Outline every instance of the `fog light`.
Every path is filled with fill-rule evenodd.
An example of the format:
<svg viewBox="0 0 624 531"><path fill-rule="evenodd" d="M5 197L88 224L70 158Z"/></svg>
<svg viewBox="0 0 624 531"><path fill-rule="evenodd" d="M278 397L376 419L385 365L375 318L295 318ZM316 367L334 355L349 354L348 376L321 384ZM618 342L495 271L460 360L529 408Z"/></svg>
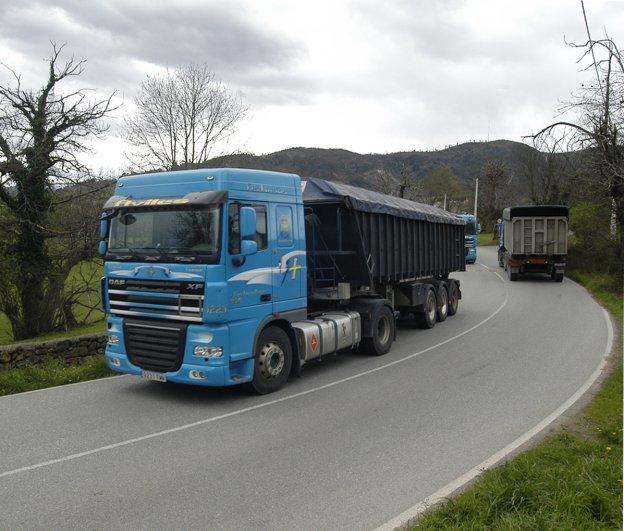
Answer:
<svg viewBox="0 0 624 531"><path fill-rule="evenodd" d="M223 353L222 347L211 347L200 345L194 347L194 352L193 350L194 355L199 357L210 358L221 357Z"/></svg>
<svg viewBox="0 0 624 531"><path fill-rule="evenodd" d="M109 361L111 361L111 365L118 367L120 366L120 360L118 358L114 357Z"/></svg>
<svg viewBox="0 0 624 531"><path fill-rule="evenodd" d="M111 334L110 333L107 337L109 345L110 344L115 345L119 344L119 337L115 335Z"/></svg>
<svg viewBox="0 0 624 531"><path fill-rule="evenodd" d="M206 379L206 375L201 371L196 370L193 370L189 371L189 377L192 379Z"/></svg>

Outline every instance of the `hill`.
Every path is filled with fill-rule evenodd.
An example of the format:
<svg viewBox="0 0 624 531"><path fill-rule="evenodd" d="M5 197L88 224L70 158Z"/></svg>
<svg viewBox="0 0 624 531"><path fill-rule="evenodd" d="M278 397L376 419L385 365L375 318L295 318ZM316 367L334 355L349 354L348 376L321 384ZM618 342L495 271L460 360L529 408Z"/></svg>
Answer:
<svg viewBox="0 0 624 531"><path fill-rule="evenodd" d="M487 142L470 142L435 151L414 151L383 154L361 154L342 149L329 149L296 147L264 155L236 154L213 158L201 166L212 167L238 167L289 172L296 173L303 177L316 177L363 186L375 187L380 172L386 172L398 179L403 168L407 168L416 180L421 179L442 165L447 165L465 182L470 182L477 176L484 165L489 161L504 162L511 174L519 174L523 160L535 149L522 143L506 140L498 140Z"/></svg>

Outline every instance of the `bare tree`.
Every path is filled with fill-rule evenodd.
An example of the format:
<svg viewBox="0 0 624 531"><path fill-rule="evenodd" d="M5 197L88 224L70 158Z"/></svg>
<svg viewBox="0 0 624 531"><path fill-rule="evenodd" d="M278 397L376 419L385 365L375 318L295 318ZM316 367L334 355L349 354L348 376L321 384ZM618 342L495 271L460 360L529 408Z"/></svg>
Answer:
<svg viewBox="0 0 624 531"><path fill-rule="evenodd" d="M392 173L385 169L377 169L376 172L377 187L378 191L384 194L390 195L394 195L397 185L396 180Z"/></svg>
<svg viewBox="0 0 624 531"><path fill-rule="evenodd" d="M570 45L583 51L579 62L587 61L586 70L594 70L596 78L595 82L582 85L573 98L562 110L573 116L570 120L560 120L545 127L528 138L541 139L565 139L566 145L584 151L591 162L587 172L587 179L591 180L590 184L599 186L612 201L613 211L619 227L620 241L620 253L622 253L621 237L624 230L624 57L617 44L608 36L596 40L591 37L585 18L588 40L584 43Z"/></svg>
<svg viewBox="0 0 624 531"><path fill-rule="evenodd" d="M390 171L386 169L376 169L377 190L385 194L416 201L423 189L422 182L416 181L413 168L405 164L401 168L398 178Z"/></svg>
<svg viewBox="0 0 624 531"><path fill-rule="evenodd" d="M135 99L136 113L125 118L126 139L134 148L126 155L135 168L144 171L159 169L176 169L193 167L207 160L215 145L233 133L247 110L238 97L216 78L206 64L182 67L163 76L150 76L142 83L140 93Z"/></svg>
<svg viewBox="0 0 624 531"><path fill-rule="evenodd" d="M106 127L101 120L113 110L112 97L97 101L88 101L85 88L66 92L57 91L61 83L83 73L84 61L72 58L62 64L60 57L63 47L53 43L46 82L37 92L23 87L20 76L12 70L14 84L0 85L0 224L4 230L0 239L0 308L10 320L15 339L28 338L52 330L57 326L65 281L72 267L94 251L78 246L68 250L61 243L69 233L53 225L53 216L62 203L66 212L70 216L73 194L67 193L60 200L56 191L70 185L74 186L89 173L77 156L87 150L86 141L105 132ZM58 253L67 255L62 261L58 259Z"/></svg>
<svg viewBox="0 0 624 531"><path fill-rule="evenodd" d="M481 172L481 180L480 219L483 226L488 228L493 227L503 208L502 197L509 180L508 170L503 162L489 161L483 168Z"/></svg>
<svg viewBox="0 0 624 531"><path fill-rule="evenodd" d="M523 151L520 160L521 171L528 187L529 199L534 205L557 204L566 204L570 196L570 190L576 176L576 170L570 155L561 149L561 138L548 142L542 138L536 138L533 142L535 150Z"/></svg>

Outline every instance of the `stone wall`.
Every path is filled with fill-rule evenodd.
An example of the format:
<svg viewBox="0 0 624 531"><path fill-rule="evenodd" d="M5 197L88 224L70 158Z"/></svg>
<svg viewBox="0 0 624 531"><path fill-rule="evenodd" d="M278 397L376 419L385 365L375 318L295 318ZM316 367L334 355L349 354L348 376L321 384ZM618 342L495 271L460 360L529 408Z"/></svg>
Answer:
<svg viewBox="0 0 624 531"><path fill-rule="evenodd" d="M35 364L51 358L60 359L66 363L79 363L83 358L99 354L103 354L106 343L106 333L97 333L35 343L16 344L0 346L0 371L30 364Z"/></svg>

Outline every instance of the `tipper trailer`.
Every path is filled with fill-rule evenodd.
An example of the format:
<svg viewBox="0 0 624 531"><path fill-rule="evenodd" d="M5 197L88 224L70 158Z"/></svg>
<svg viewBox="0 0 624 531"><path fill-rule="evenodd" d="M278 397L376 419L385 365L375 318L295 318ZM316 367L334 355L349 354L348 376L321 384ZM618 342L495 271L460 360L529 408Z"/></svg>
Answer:
<svg viewBox="0 0 624 531"><path fill-rule="evenodd" d="M160 381L216 386L249 383L257 393L269 393L281 387L292 373L299 374L303 364L346 348L356 348L379 356L389 351L394 341L396 318L415 320L427 329L456 312L461 296L459 281L449 278L449 273L464 270L464 221L441 209L337 183L314 179L301 181L298 175L242 169L204 169L120 177L113 196L106 202L102 218L100 251L105 259L102 298L107 315L108 339L105 356L111 369Z"/></svg>
<svg viewBox="0 0 624 531"><path fill-rule="evenodd" d="M555 282L562 282L566 264L569 208L565 206L542 205L544 206L525 206L509 207L504 209L499 238L498 260L500 266L505 268L511 281L514 281L526 273L548 273Z"/></svg>

